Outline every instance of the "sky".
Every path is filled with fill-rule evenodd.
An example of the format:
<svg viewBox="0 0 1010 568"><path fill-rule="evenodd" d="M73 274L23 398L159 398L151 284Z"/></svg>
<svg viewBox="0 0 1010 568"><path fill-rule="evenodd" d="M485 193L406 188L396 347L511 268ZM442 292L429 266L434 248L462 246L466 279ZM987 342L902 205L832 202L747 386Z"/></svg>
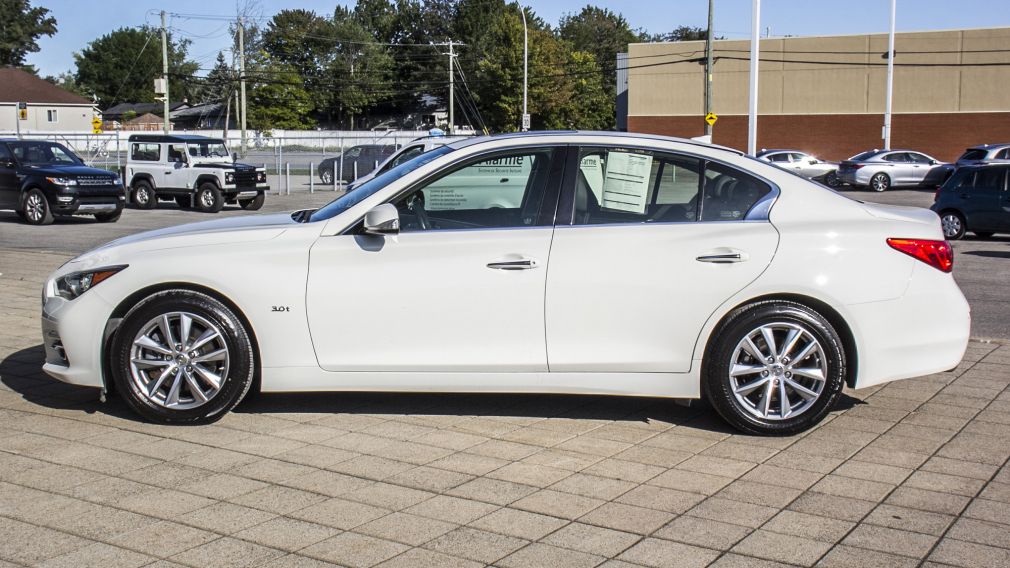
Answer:
<svg viewBox="0 0 1010 568"><path fill-rule="evenodd" d="M116 28L160 24L160 9L171 13L225 16L235 14L237 0L31 0L32 5L48 8L57 20L58 32L53 36L39 39L41 52L29 55L28 62L38 68L42 76L74 71L73 53L79 51L91 41ZM762 0L761 33L800 36L887 32L890 0ZM576 13L589 2L622 13L633 28L658 33L669 31L681 25L703 27L707 25L707 0L527 0L523 3L554 26L565 13ZM1010 26L1010 0L898 0L896 30L911 31ZM169 25L178 35L192 40L188 55L204 67L212 67L218 51L230 48L227 22L170 16ZM729 38L748 38L751 27L751 0L715 0L714 28L717 34ZM354 5L354 1L320 0L258 0L261 14L267 18L286 8L310 9L320 14L329 14L337 4Z"/></svg>

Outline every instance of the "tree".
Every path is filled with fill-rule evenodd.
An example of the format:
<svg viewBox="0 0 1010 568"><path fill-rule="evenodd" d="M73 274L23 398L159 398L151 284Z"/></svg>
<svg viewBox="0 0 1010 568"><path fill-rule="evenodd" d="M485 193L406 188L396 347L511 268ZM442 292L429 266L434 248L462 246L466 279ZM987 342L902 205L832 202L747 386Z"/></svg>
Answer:
<svg viewBox="0 0 1010 568"><path fill-rule="evenodd" d="M264 67L263 77L252 86L248 104L248 124L252 129L262 131L277 129L307 129L316 126L311 117L312 107L312 99L304 86L304 82L292 66L280 63L267 61Z"/></svg>
<svg viewBox="0 0 1010 568"><path fill-rule="evenodd" d="M53 36L57 31L57 23L54 17L48 16L50 10L40 7L32 7L29 0L0 0L0 66L10 66L21 67L35 74L34 66L26 65L25 61L27 54L40 51L37 41L42 36Z"/></svg>
<svg viewBox="0 0 1010 568"><path fill-rule="evenodd" d="M596 64L603 70L603 86L606 93L612 97L616 96L616 54L627 52L628 44L641 41L641 35L631 29L629 24L623 16L607 9L588 5L578 15L566 14L560 19L559 34L561 38L570 42L575 50L593 54Z"/></svg>
<svg viewBox="0 0 1010 568"><path fill-rule="evenodd" d="M236 73L227 62L223 53L219 51L214 68L206 76L205 83L201 89L199 101L205 103L225 103L234 91L238 78Z"/></svg>
<svg viewBox="0 0 1010 568"><path fill-rule="evenodd" d="M79 53L74 54L77 68L75 79L81 90L97 97L99 104L105 108L123 102L154 102L153 79L162 75L162 63L159 30L145 26L140 28L121 28L92 41ZM180 101L190 96L199 87L191 80L200 65L187 60L188 40L175 41L169 33L168 42L168 52L170 95L173 101Z"/></svg>
<svg viewBox="0 0 1010 568"><path fill-rule="evenodd" d="M54 76L48 76L44 77L45 80L67 91L83 96L87 97L88 93L81 89L77 83L73 74L68 72L64 72Z"/></svg>
<svg viewBox="0 0 1010 568"><path fill-rule="evenodd" d="M262 48L272 62L289 68L305 81L305 86L311 98L313 110L321 114L331 114L333 105L333 89L325 87L329 79L326 73L334 59L336 38L332 21L309 10L299 9L288 9L276 13L267 25L262 37Z"/></svg>
<svg viewBox="0 0 1010 568"><path fill-rule="evenodd" d="M333 16L333 32L337 39L333 60L328 69L327 75L338 83L333 90L333 103L339 116L350 118L350 127L354 127L353 116L361 114L390 98L394 71L394 63L387 46L379 45L374 35L358 19L359 14L338 6Z"/></svg>
<svg viewBox="0 0 1010 568"><path fill-rule="evenodd" d="M655 34L648 38L649 41L658 42L691 41L703 40L707 39L707 29L699 27L685 26L679 26L670 32ZM717 36L712 39L724 39L724 37Z"/></svg>

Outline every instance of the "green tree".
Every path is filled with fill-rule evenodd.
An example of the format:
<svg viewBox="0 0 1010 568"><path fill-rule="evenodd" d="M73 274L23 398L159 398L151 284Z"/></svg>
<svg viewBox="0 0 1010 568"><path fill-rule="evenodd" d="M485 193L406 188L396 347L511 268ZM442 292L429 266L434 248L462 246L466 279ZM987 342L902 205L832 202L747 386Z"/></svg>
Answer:
<svg viewBox="0 0 1010 568"><path fill-rule="evenodd" d="M293 66L266 61L263 70L263 77L252 85L248 103L248 124L253 130L294 129L307 129L315 126L315 121L311 119L312 105L312 98L304 86L303 78L296 72Z"/></svg>
<svg viewBox="0 0 1010 568"><path fill-rule="evenodd" d="M26 65L26 56L30 53L37 53L40 49L36 40L43 36L53 36L57 31L57 23L54 17L48 15L50 10L40 7L32 7L30 0L0 0L0 66L10 66L21 67L35 74L34 66Z"/></svg>
<svg viewBox="0 0 1010 568"><path fill-rule="evenodd" d="M555 96L557 103L545 113L543 119L544 127L548 129L567 129L604 130L612 128L615 123L615 97L607 91L604 81L605 73L596 62L594 54L586 51L569 51L567 55L566 76L558 81L559 91Z"/></svg>
<svg viewBox="0 0 1010 568"><path fill-rule="evenodd" d="M205 103L222 103L226 102L233 92L238 78L237 74L227 62L223 53L219 51L215 65L207 75L203 86L200 92L200 96L199 101Z"/></svg>
<svg viewBox="0 0 1010 568"><path fill-rule="evenodd" d="M647 41L658 42L691 41L703 40L707 39L707 29L699 27L685 26L679 26L670 32L660 33L646 37ZM717 36L712 39L723 39L725 38Z"/></svg>
<svg viewBox="0 0 1010 568"><path fill-rule="evenodd" d="M154 102L153 79L160 76L162 71L162 60L158 34L158 30L145 26L140 28L121 28L92 41L79 53L75 53L76 69L75 80L83 91L96 96L100 105L105 108L123 102ZM170 95L173 102L190 97L197 87L191 79L199 67L197 63L187 60L188 40L176 41L169 33L168 50Z"/></svg>
<svg viewBox="0 0 1010 568"><path fill-rule="evenodd" d="M589 5L576 15L566 14L560 19L559 34L561 38L570 42L575 50L593 53L596 64L603 70L603 85L606 93L616 97L616 55L627 51L629 43L641 41L641 34L632 30L624 17L607 9Z"/></svg>
<svg viewBox="0 0 1010 568"><path fill-rule="evenodd" d="M54 76L48 76L44 77L45 80L63 89L76 94L87 97L89 96L77 83L73 74L69 72L64 72Z"/></svg>
<svg viewBox="0 0 1010 568"><path fill-rule="evenodd" d="M358 18L359 14L338 6L335 10L332 24L335 37L339 38L335 44L333 59L326 74L336 82L333 89L333 105L338 116L347 117L349 126L354 127L353 117L373 108L390 98L394 74L394 63L388 47L378 43L373 31L369 31Z"/></svg>
<svg viewBox="0 0 1010 568"><path fill-rule="evenodd" d="M321 114L329 115L332 111L334 97L332 88L327 88L330 81L326 71L334 60L336 39L332 20L318 15L310 10L298 9L290 9L277 12L267 25L262 36L262 48L272 62L286 67L298 74L305 82L305 86L312 102L312 110Z"/></svg>

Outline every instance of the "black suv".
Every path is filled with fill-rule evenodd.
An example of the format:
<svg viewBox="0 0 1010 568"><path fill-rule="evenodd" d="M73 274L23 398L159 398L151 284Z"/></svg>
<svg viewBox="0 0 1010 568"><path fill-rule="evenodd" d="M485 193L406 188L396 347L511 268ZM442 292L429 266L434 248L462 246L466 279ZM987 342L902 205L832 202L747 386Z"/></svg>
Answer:
<svg viewBox="0 0 1010 568"><path fill-rule="evenodd" d="M13 209L23 221L35 225L45 225L53 222L54 216L93 215L98 222L116 222L125 204L125 189L118 175L109 171L86 166L81 159L63 145L53 142L34 140L0 139L0 209Z"/></svg>
<svg viewBox="0 0 1010 568"><path fill-rule="evenodd" d="M340 156L324 159L319 165L318 171L321 181L325 184L333 184L335 174L337 181L350 182L369 173L398 149L397 145L386 145L373 144L353 146L343 152L343 164Z"/></svg>
<svg viewBox="0 0 1010 568"><path fill-rule="evenodd" d="M980 237L987 238L996 233L1010 233L1010 189L1008 189L1008 172L1010 164L982 164L961 167L937 190L931 209L940 215L944 234L947 239L954 240L962 238L967 230Z"/></svg>

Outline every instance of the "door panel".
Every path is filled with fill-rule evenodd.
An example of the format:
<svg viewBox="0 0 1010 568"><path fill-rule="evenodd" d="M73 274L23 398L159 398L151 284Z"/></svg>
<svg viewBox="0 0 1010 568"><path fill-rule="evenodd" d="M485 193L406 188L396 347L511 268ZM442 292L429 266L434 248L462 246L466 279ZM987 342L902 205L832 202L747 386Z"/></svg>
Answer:
<svg viewBox="0 0 1010 568"><path fill-rule="evenodd" d="M974 182L967 197L964 197L967 228L971 230L997 230L1002 224L1000 209L1000 200L1004 192L1005 182L1005 170L1001 168L994 168L988 167L977 170L974 177Z"/></svg>
<svg viewBox="0 0 1010 568"><path fill-rule="evenodd" d="M13 156L5 144L0 141L0 209L8 208L13 209L18 207L19 191L19 181L17 176L15 167L8 167L13 165Z"/></svg>
<svg viewBox="0 0 1010 568"><path fill-rule="evenodd" d="M767 267L777 247L778 234L769 222L695 222L687 223L558 227L552 244L546 303L548 358L551 372L590 371L661 372L689 372L692 355L699 332L712 313L727 299L755 279ZM743 261L722 263L698 261L701 256L742 252Z"/></svg>

